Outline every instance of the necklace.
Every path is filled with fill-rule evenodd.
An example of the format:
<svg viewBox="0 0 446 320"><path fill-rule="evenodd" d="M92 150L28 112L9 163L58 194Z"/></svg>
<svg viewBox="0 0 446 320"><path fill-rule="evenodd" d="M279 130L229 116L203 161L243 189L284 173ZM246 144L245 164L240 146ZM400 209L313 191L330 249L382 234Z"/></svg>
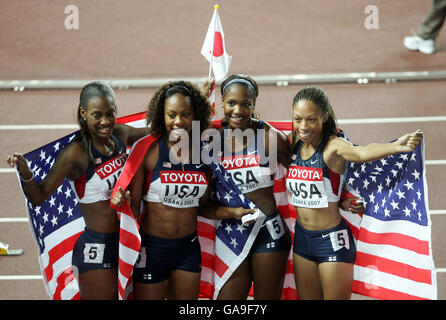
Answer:
<svg viewBox="0 0 446 320"><path fill-rule="evenodd" d="M104 148L108 156L110 156L114 153L113 152L112 148L108 147L105 143L104 146Z"/></svg>

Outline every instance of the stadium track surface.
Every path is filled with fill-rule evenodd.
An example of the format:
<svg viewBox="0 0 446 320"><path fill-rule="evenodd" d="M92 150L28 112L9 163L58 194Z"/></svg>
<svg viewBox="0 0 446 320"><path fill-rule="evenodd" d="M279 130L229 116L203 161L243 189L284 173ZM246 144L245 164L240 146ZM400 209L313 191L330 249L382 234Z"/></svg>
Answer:
<svg viewBox="0 0 446 320"><path fill-rule="evenodd" d="M101 1L59 1L40 0L37 6L25 0L0 2L2 41L0 56L0 80L154 78L207 77L208 65L199 52L212 14L214 2L201 0L151 2L136 0L125 3L117 0ZM359 72L422 71L446 70L446 31L442 31L437 41L440 51L430 56L405 50L401 40L419 25L428 9L430 1L394 1L390 3L375 3L379 10L379 30L366 30L364 9L370 1L344 0L333 2L320 0L242 1L225 0L220 6L220 14L226 39L226 48L233 58L229 73L246 73L254 76L267 75ZM355 143L386 142L406 132L420 128L426 136L427 179L429 187L429 206L436 214L432 214L432 241L435 266L440 271L437 275L438 299L446 299L446 254L442 247L445 242L446 208L443 183L446 179L445 118L424 118L445 116L446 83L441 81L358 84L326 84L321 86L327 91L342 127ZM0 159L5 159L10 152L28 152L68 133L74 129L28 130L11 129L10 125L64 124L73 125L80 90L26 90L22 92L0 91ZM40 275L36 246L28 227L24 202L15 174L1 171L0 197L3 207L0 216L0 241L8 243L11 248L24 248L24 255L16 257L0 257L0 299L48 299ZM261 86L257 106L261 118L269 120L290 120L291 100L302 85L294 85L286 87ZM119 116L143 111L153 93L153 88L116 90ZM66 30L64 26L64 7L74 3L79 7L80 30ZM420 122L377 123L364 124L362 119L419 117ZM354 124L341 124L344 119L358 119ZM217 94L217 116L221 116L220 100ZM20 222L4 222L7 217ZM442 160L438 165L432 160ZM353 299L364 299L355 295Z"/></svg>

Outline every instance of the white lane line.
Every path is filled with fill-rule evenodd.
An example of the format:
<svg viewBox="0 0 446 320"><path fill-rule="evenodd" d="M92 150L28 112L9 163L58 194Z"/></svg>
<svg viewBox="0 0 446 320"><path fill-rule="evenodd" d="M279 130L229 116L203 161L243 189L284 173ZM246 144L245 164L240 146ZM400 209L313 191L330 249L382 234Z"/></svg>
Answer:
<svg viewBox="0 0 446 320"><path fill-rule="evenodd" d="M5 218L0 218L0 223L17 222L27 222L29 221L27 217L7 217Z"/></svg>
<svg viewBox="0 0 446 320"><path fill-rule="evenodd" d="M0 275L0 280L43 280L43 276L41 275Z"/></svg>
<svg viewBox="0 0 446 320"><path fill-rule="evenodd" d="M430 214L433 215L439 215L446 214L446 210L430 210Z"/></svg>
<svg viewBox="0 0 446 320"><path fill-rule="evenodd" d="M80 128L76 125L72 124L43 124L39 125L0 125L0 130L35 130L64 129L78 129Z"/></svg>
<svg viewBox="0 0 446 320"><path fill-rule="evenodd" d="M425 163L427 165L444 165L446 164L446 160L426 160Z"/></svg>
<svg viewBox="0 0 446 320"><path fill-rule="evenodd" d="M400 123L423 122L431 122L446 121L446 116L430 116L428 117L404 117L382 118L373 118L351 119L339 119L338 122L340 124L365 124L388 123Z"/></svg>
<svg viewBox="0 0 446 320"><path fill-rule="evenodd" d="M389 123L401 123L424 122L439 122L446 121L446 116L429 116L425 117L400 117L378 118L368 118L346 119L338 119L338 124L366 124ZM27 125L0 125L0 130L37 130L60 129L79 129L78 125L74 124L31 124Z"/></svg>

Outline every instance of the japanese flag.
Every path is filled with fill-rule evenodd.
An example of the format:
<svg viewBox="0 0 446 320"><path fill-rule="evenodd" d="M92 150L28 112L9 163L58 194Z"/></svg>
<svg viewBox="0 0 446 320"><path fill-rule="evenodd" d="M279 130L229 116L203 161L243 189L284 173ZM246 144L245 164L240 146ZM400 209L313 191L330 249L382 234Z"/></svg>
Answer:
<svg viewBox="0 0 446 320"><path fill-rule="evenodd" d="M217 9L219 8L216 6L201 50L201 54L209 61L216 81L223 79L227 75L232 57L228 55L225 49L224 35L220 20Z"/></svg>

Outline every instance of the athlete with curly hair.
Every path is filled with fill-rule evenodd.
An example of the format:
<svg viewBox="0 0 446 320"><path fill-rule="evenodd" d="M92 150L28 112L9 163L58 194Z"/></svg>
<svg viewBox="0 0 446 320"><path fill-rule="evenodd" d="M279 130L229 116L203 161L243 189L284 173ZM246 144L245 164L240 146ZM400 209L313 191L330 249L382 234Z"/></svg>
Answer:
<svg viewBox="0 0 446 320"><path fill-rule="evenodd" d="M200 161L192 161L192 136L193 120L200 123L200 134L209 127L210 107L206 99L195 86L185 81L168 82L158 89L151 100L147 111L148 121L153 134L160 138L150 145L126 192L120 188L111 201L119 207L126 201L130 204L134 215L138 216L141 211L140 205L142 200L143 205L140 231L142 240L139 260L135 266L133 274L134 299L197 299L199 294L201 267L201 250L197 232L197 222L198 208L210 200L210 167ZM253 211L241 208L224 208L215 215L238 217Z"/></svg>

